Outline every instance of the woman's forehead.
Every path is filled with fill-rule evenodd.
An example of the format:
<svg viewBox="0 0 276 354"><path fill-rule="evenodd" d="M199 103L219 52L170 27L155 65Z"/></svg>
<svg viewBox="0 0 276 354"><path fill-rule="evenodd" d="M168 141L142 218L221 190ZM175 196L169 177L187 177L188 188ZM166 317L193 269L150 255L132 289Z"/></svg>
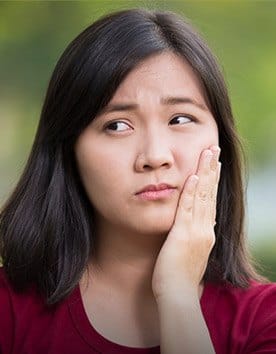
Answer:
<svg viewBox="0 0 276 354"><path fill-rule="evenodd" d="M162 53L158 55L155 55L140 62L125 78L118 87L109 104L114 104L118 101L124 101L145 102L153 100L155 104L161 104L166 97L186 97L199 103L199 104L206 105L205 98L204 99L205 93L203 89L201 81L193 69L186 60L172 53Z"/></svg>

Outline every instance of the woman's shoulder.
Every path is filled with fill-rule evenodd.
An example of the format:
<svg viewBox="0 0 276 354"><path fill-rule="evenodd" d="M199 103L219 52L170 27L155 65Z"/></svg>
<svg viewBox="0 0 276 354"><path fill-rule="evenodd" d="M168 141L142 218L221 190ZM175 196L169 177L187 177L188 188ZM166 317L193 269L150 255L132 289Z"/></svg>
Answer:
<svg viewBox="0 0 276 354"><path fill-rule="evenodd" d="M231 283L226 281L217 283L207 282L206 287L210 293L218 293L220 297L229 298L235 297L236 299L240 299L240 301L245 301L252 300L255 298L259 298L274 296L276 295L276 282L262 282L250 279L247 287L240 287L236 286Z"/></svg>
<svg viewBox="0 0 276 354"><path fill-rule="evenodd" d="M221 295L226 297L228 296L235 299L240 302L255 302L255 301L259 302L265 299L266 300L270 299L270 298L275 300L276 294L276 282L261 282L254 280L250 280L248 287L240 288L242 287L237 287L229 283L225 283L219 287L219 291Z"/></svg>
<svg viewBox="0 0 276 354"><path fill-rule="evenodd" d="M35 286L30 286L23 291L17 291L12 285L3 267L0 267L0 334L4 326L8 333L8 326L11 330L14 326L14 322L18 326L21 321L30 321L34 318L46 308L46 303L42 295L36 290Z"/></svg>
<svg viewBox="0 0 276 354"><path fill-rule="evenodd" d="M17 291L13 286L8 278L8 277L3 267L0 267L0 304L3 304L4 301L10 303L11 306L16 306L19 302L20 306L27 301L29 306L31 302L33 303L42 304L43 302L43 298L36 289L35 286L30 286L24 291Z"/></svg>
<svg viewBox="0 0 276 354"><path fill-rule="evenodd" d="M249 280L249 286L244 288L234 286L230 283L222 283L218 285L209 285L210 288L209 291L217 294L216 303L216 307L221 306L226 310L228 309L232 311L234 309L237 311L247 313L247 312L256 313L256 310L260 312L259 318L265 317L272 315L276 319L276 282L261 282L253 280ZM255 310L252 312L253 308Z"/></svg>
<svg viewBox="0 0 276 354"><path fill-rule="evenodd" d="M0 267L0 353L10 353L13 347L14 352L20 352L24 346L24 352L33 353L41 352L40 348L46 348L49 344L49 338L53 338L54 332L60 330L60 323L63 323L64 328L70 325L66 300L56 305L48 305L44 297L37 290L35 286L31 286L23 291L16 291L8 279L7 275L2 267Z"/></svg>
<svg viewBox="0 0 276 354"><path fill-rule="evenodd" d="M232 353L241 352L253 352L258 348L263 348L272 352L276 352L276 283L272 282L268 283L262 283L257 281L251 280L248 287L244 288L236 287L229 283L217 284L208 284L208 290L205 299L205 306L206 320L218 352L223 352L225 345L232 347Z"/></svg>
<svg viewBox="0 0 276 354"><path fill-rule="evenodd" d="M0 267L0 307L1 315L3 314L3 311L9 309L7 308L11 308L11 301L13 290L11 285L5 272L3 267L1 265ZM1 317L2 319L2 316L0 316Z"/></svg>
<svg viewBox="0 0 276 354"><path fill-rule="evenodd" d="M3 307L9 308L11 312L18 322L18 318L24 318L23 314L28 316L28 318L35 317L43 312L45 314L49 313L50 317L57 309L63 308L66 304L67 299L58 303L52 305L48 305L45 296L40 292L35 284L31 284L23 290L18 290L14 288L9 279L3 267L0 267L0 306Z"/></svg>

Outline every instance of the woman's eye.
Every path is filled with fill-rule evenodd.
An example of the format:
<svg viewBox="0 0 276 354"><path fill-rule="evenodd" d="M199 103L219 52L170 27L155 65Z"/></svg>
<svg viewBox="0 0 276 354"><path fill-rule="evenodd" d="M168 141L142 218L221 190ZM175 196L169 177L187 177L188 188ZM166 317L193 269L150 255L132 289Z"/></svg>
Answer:
<svg viewBox="0 0 276 354"><path fill-rule="evenodd" d="M172 123L173 121L176 122L178 121L181 125L182 124L188 123L193 121L195 120L191 117L184 115L180 115L175 117L171 120Z"/></svg>
<svg viewBox="0 0 276 354"><path fill-rule="evenodd" d="M119 131L123 131L128 130L123 127L129 127L126 123L118 121L114 121L116 122L113 122L105 126L105 130Z"/></svg>

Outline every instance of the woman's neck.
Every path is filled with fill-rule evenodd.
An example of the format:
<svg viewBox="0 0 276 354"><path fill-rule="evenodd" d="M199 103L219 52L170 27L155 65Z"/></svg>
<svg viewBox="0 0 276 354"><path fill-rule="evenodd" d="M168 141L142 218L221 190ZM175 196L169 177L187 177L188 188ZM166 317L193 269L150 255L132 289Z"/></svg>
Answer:
<svg viewBox="0 0 276 354"><path fill-rule="evenodd" d="M96 251L88 266L88 272L85 273L82 279L82 284L86 282L96 282L102 286L118 293L126 294L133 299L137 297L154 301L154 295L152 289L152 277L157 257L163 244L166 239L167 234L159 235L151 235L128 233L123 230L113 230L106 228L97 234L96 241ZM200 286L199 293L201 296L204 286Z"/></svg>
<svg viewBox="0 0 276 354"><path fill-rule="evenodd" d="M98 281L104 282L114 289L130 294L139 294L145 296L153 296L151 282L153 272L157 257L164 242L168 234L152 234L148 235L137 232L136 233L110 226L108 227L105 223L104 227L97 228L97 233L95 239L95 253L90 261L88 269L90 271L83 277L90 280L93 278Z"/></svg>

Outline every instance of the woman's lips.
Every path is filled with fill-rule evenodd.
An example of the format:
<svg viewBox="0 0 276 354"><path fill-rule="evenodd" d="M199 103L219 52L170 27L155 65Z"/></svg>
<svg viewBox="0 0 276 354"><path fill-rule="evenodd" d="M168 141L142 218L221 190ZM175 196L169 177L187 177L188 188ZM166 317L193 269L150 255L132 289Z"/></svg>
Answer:
<svg viewBox="0 0 276 354"><path fill-rule="evenodd" d="M136 194L139 199L146 200L153 200L164 199L168 198L175 192L176 188L166 188L166 189L154 191L146 191Z"/></svg>

